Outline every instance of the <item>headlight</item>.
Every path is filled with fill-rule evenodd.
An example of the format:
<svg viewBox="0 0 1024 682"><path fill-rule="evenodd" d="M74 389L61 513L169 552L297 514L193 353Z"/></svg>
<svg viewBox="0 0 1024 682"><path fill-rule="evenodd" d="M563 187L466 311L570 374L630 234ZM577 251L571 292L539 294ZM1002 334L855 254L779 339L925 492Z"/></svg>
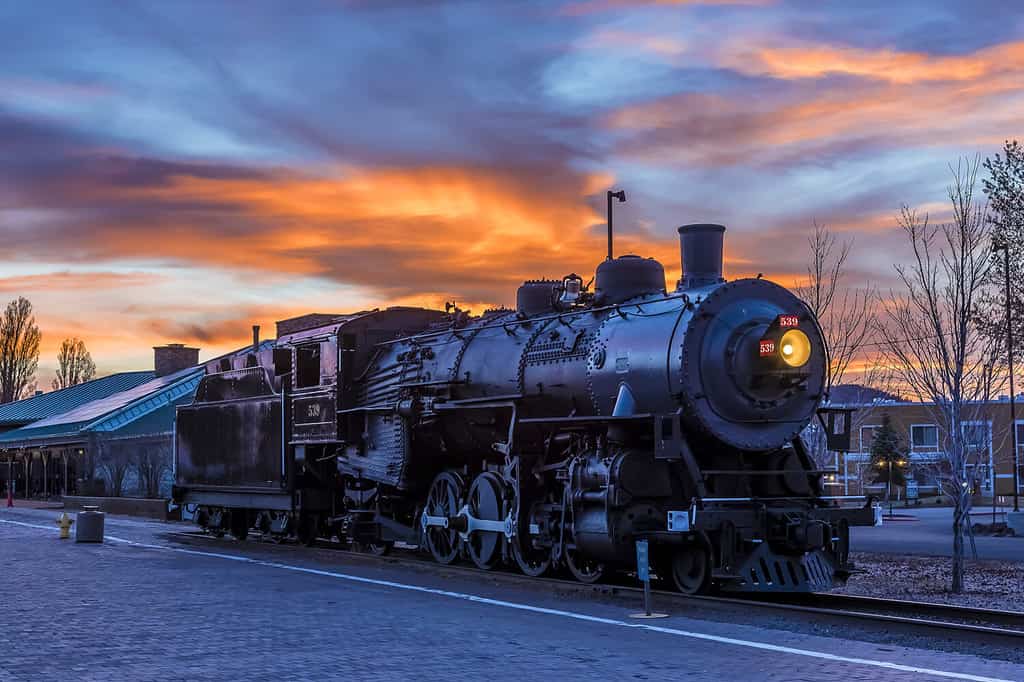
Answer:
<svg viewBox="0 0 1024 682"><path fill-rule="evenodd" d="M789 329L781 338L778 345L781 358L788 366L796 368L805 365L809 360L811 353L811 344L807 335L798 329Z"/></svg>

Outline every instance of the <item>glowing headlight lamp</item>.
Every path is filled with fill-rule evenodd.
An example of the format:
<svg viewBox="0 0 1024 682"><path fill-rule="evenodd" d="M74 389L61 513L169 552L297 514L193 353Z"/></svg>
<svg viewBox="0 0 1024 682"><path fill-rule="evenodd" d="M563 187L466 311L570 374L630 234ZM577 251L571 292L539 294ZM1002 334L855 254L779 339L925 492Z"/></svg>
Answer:
<svg viewBox="0 0 1024 682"><path fill-rule="evenodd" d="M798 329L791 329L784 333L779 343L781 359L791 367L800 367L806 364L810 358L811 352L811 343L807 335L802 331Z"/></svg>
<svg viewBox="0 0 1024 682"><path fill-rule="evenodd" d="M759 346L761 358L774 358L781 359L788 367L797 368L804 366L810 359L812 347L809 337L799 329L799 317L795 315L779 315L769 328L769 336L761 340ZM781 331L781 337L775 335Z"/></svg>

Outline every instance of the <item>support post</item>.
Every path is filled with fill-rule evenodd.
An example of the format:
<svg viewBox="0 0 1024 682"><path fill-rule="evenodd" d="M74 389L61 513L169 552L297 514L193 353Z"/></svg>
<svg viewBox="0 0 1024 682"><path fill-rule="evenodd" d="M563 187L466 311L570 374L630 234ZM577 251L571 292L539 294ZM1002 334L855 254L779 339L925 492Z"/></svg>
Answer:
<svg viewBox="0 0 1024 682"><path fill-rule="evenodd" d="M630 614L634 618L658 618L667 617L668 614L658 613L653 613L651 606L650 574L649 569L649 542L645 539L636 540L637 572L638 578L643 584L644 613Z"/></svg>

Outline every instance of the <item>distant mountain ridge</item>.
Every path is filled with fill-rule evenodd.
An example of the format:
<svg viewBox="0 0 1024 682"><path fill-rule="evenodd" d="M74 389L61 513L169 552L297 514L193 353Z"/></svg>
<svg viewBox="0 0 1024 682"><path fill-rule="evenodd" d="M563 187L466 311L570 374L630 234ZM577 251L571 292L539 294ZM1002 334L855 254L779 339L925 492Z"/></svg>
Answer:
<svg viewBox="0 0 1024 682"><path fill-rule="evenodd" d="M875 388L853 383L834 386L830 393L830 402L834 404L859 404L870 403L878 400L895 401L899 402L903 400L900 396Z"/></svg>

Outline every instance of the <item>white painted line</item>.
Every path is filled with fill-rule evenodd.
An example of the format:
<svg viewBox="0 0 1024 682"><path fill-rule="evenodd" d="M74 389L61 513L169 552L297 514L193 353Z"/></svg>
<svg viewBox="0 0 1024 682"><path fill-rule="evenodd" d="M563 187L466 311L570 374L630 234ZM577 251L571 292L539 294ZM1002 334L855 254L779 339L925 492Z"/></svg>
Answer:
<svg viewBox="0 0 1024 682"><path fill-rule="evenodd" d="M1010 680L920 667L878 660L850 657L816 651L691 631L601 617L581 613L500 600L464 593L299 566L261 560L242 556L143 543L112 536L103 536L106 540L141 548L175 552L190 555L202 556L338 579L358 583L447 597L471 602L588 622L649 631L681 637L831 661L973 682L1013 682ZM0 523L56 531L57 527L0 519Z"/></svg>

